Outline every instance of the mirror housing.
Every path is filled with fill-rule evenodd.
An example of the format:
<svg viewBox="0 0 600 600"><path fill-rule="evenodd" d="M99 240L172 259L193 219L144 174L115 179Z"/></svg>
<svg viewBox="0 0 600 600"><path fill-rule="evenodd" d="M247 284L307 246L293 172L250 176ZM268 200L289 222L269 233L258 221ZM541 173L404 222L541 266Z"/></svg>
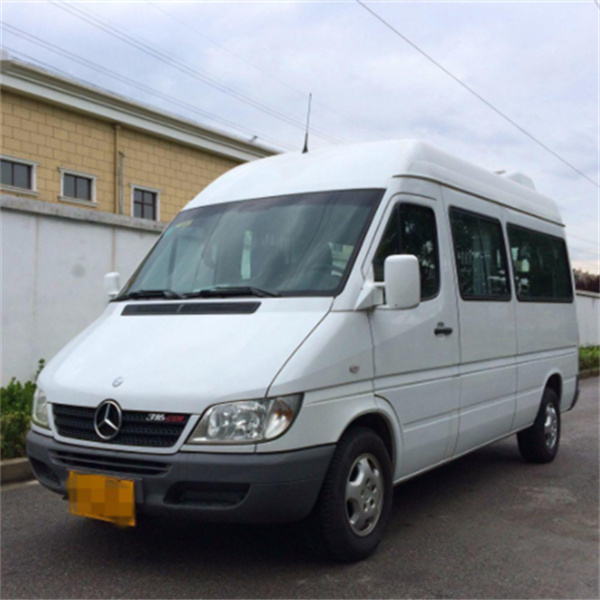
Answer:
<svg viewBox="0 0 600 600"><path fill-rule="evenodd" d="M417 307L420 303L420 272L419 263L417 257L413 255L391 255L386 258L384 264L384 275L386 302L386 306L391 309L407 309Z"/></svg>
<svg viewBox="0 0 600 600"><path fill-rule="evenodd" d="M117 272L109 272L104 277L104 285L105 291L109 298L111 300L117 296L121 288L120 279L120 274Z"/></svg>

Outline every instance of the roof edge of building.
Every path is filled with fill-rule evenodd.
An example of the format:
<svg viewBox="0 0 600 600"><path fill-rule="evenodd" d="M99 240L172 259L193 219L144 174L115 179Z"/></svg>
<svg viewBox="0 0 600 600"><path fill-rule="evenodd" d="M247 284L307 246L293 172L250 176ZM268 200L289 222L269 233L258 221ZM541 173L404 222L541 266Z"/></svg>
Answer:
<svg viewBox="0 0 600 600"><path fill-rule="evenodd" d="M128 127L155 136L173 141L217 155L239 161L244 162L278 154L275 150L243 140L178 116L170 114L128 98L52 72L13 58L3 51L0 63L3 90L34 98L106 121Z"/></svg>

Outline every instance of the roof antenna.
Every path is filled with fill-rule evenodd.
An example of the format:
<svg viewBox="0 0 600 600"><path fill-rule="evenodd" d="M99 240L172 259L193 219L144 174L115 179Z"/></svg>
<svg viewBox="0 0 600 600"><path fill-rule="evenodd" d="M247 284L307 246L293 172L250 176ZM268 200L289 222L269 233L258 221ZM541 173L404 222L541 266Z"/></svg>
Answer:
<svg viewBox="0 0 600 600"><path fill-rule="evenodd" d="M304 143L304 147L302 151L302 153L307 153L308 151L308 141L309 131L310 113L311 109L312 93L310 93L309 96L308 106L307 119L305 137Z"/></svg>

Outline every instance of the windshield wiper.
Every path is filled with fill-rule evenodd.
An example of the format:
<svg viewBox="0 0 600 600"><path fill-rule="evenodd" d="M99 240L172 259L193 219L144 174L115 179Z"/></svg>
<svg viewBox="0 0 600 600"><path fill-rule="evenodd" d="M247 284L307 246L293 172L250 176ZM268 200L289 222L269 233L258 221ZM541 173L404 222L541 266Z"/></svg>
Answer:
<svg viewBox="0 0 600 600"><path fill-rule="evenodd" d="M280 297L279 293L253 286L218 286L209 288L189 293L184 295L184 298L204 297L208 298L213 297L241 297L245 296L268 297Z"/></svg>
<svg viewBox="0 0 600 600"><path fill-rule="evenodd" d="M151 289L149 290L138 290L116 297L114 301L128 300L131 299L135 300L140 299L156 298L175 299L182 299L185 297L171 289Z"/></svg>

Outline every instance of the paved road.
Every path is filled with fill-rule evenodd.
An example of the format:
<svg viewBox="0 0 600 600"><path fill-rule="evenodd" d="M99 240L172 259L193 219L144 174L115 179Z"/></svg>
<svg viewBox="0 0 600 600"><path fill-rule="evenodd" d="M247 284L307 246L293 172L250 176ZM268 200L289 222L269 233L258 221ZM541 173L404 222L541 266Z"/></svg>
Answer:
<svg viewBox="0 0 600 600"><path fill-rule="evenodd" d="M357 565L324 564L305 551L296 526L264 527L221 526L163 520L130 530L119 530L112 526L69 516L65 502L36 484L10 488L2 491L2 598L332 598L401 598L414 597L475 598L598 598L598 514L599 510L598 379L584 381L581 400L574 411L564 415L562 447L554 464L542 466L528 465L519 458L515 437L502 441L396 488L393 515L385 540L374 557Z"/></svg>

